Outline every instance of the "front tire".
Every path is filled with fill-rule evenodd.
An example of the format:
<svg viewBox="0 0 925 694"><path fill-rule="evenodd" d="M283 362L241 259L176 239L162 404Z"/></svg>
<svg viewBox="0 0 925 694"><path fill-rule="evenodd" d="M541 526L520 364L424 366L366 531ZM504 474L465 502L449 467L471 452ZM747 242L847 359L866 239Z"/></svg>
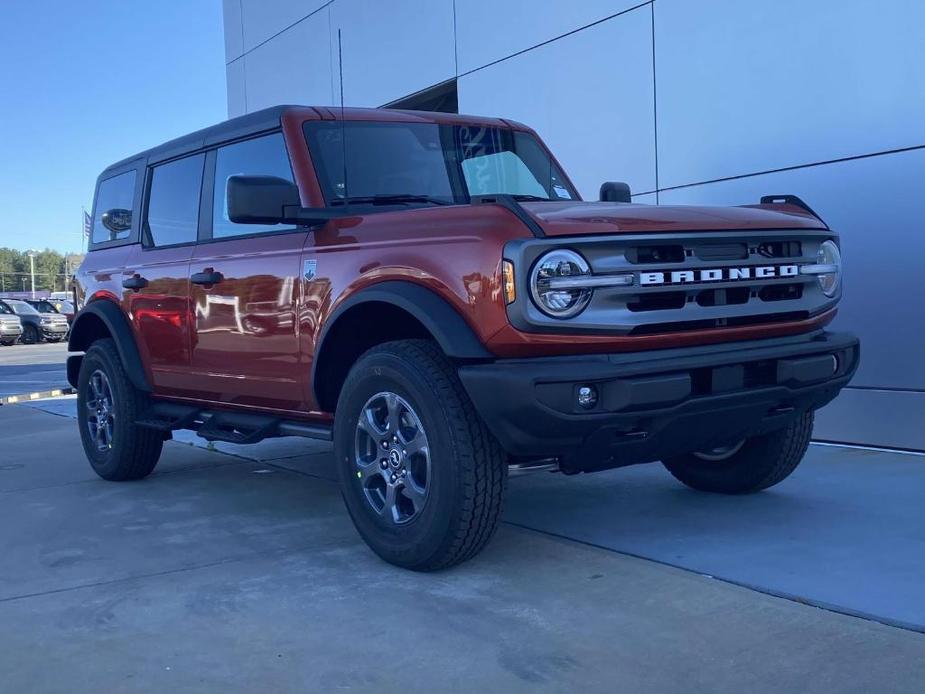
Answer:
<svg viewBox="0 0 925 694"><path fill-rule="evenodd" d="M104 479L113 481L136 480L146 477L156 467L163 445L163 435L158 431L135 424L149 403L145 393L135 388L126 375L114 343L111 339L102 339L93 343L82 360L78 381L77 413L81 438L86 455L94 471Z"/></svg>
<svg viewBox="0 0 925 694"><path fill-rule="evenodd" d="M787 478L802 460L808 447L813 427L814 412L810 411L801 415L786 427L766 434L749 438L737 444L707 452L692 453L664 460L663 464L675 478L691 488L701 491L728 494L745 494L757 492L775 485Z"/></svg>
<svg viewBox="0 0 925 694"><path fill-rule="evenodd" d="M35 344L41 341L41 337L37 328L33 325L23 325L23 331L20 338L20 342L23 344Z"/></svg>
<svg viewBox="0 0 925 694"><path fill-rule="evenodd" d="M347 509L365 543L385 561L408 569L426 571L447 568L473 557L489 542L499 522L507 476L505 453L481 420L465 392L452 365L433 343L423 340L402 340L373 347L356 362L346 380L337 403L334 438L338 472Z"/></svg>

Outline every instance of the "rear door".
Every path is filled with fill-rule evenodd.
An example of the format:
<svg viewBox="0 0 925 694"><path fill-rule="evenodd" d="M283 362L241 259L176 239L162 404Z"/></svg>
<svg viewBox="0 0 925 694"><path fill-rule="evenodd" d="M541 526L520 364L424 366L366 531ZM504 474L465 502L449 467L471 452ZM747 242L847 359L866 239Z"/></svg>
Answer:
<svg viewBox="0 0 925 694"><path fill-rule="evenodd" d="M207 175L212 183L210 213L207 227L190 265L192 347L191 352L191 380L202 398L230 404L294 411L305 408L302 386L305 368L299 350L299 329L296 313L300 289L300 254L308 233L302 229L277 225L238 225L227 220L226 181L234 174L269 175L294 180L282 133L273 133L221 146L210 155Z"/></svg>
<svg viewBox="0 0 925 694"><path fill-rule="evenodd" d="M200 153L159 164L149 169L142 225L142 243L135 246L128 262L129 273L123 281L125 296L136 332L143 361L148 366L155 391L161 394L187 396L193 394L186 377L190 364L190 339L189 264L198 237L205 154Z"/></svg>

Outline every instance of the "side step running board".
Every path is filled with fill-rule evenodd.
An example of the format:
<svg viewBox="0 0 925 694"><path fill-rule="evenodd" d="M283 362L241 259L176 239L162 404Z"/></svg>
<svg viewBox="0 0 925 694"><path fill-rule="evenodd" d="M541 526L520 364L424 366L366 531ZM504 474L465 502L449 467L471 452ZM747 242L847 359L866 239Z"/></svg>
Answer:
<svg viewBox="0 0 925 694"><path fill-rule="evenodd" d="M193 406L166 402L155 402L135 424L167 433L175 430L189 428L208 441L221 441L239 444L255 443L264 439L281 436L295 436L328 441L332 441L332 426L322 423L318 424L284 419L271 416L201 409Z"/></svg>

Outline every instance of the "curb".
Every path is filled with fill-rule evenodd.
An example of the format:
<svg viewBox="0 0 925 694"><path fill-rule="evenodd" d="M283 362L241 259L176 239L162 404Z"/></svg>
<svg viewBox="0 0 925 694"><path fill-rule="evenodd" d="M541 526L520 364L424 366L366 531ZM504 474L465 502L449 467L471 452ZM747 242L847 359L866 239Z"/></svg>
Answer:
<svg viewBox="0 0 925 694"><path fill-rule="evenodd" d="M62 388L17 395L0 397L0 406L14 404L34 400L73 394L77 391L71 387Z"/></svg>

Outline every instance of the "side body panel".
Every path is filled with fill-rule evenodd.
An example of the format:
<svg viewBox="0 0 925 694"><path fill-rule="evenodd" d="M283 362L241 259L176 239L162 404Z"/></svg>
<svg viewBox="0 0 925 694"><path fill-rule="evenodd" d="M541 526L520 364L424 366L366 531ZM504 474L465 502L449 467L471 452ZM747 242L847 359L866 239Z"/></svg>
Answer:
<svg viewBox="0 0 925 694"><path fill-rule="evenodd" d="M137 290L123 289L123 306L133 328L140 353L154 391L166 395L188 395L191 389L187 377L190 361L190 312L188 275L192 246L144 249L141 245L132 246L124 270L125 277L138 276L147 281L147 286Z"/></svg>
<svg viewBox="0 0 925 694"><path fill-rule="evenodd" d="M296 316L300 299L300 254L307 235L306 231L299 231L201 243L197 248L190 269L191 274L215 271L223 278L213 285L191 284L191 366L186 382L198 398L230 404L295 411L304 410L303 383L307 372L299 347L299 326Z"/></svg>

